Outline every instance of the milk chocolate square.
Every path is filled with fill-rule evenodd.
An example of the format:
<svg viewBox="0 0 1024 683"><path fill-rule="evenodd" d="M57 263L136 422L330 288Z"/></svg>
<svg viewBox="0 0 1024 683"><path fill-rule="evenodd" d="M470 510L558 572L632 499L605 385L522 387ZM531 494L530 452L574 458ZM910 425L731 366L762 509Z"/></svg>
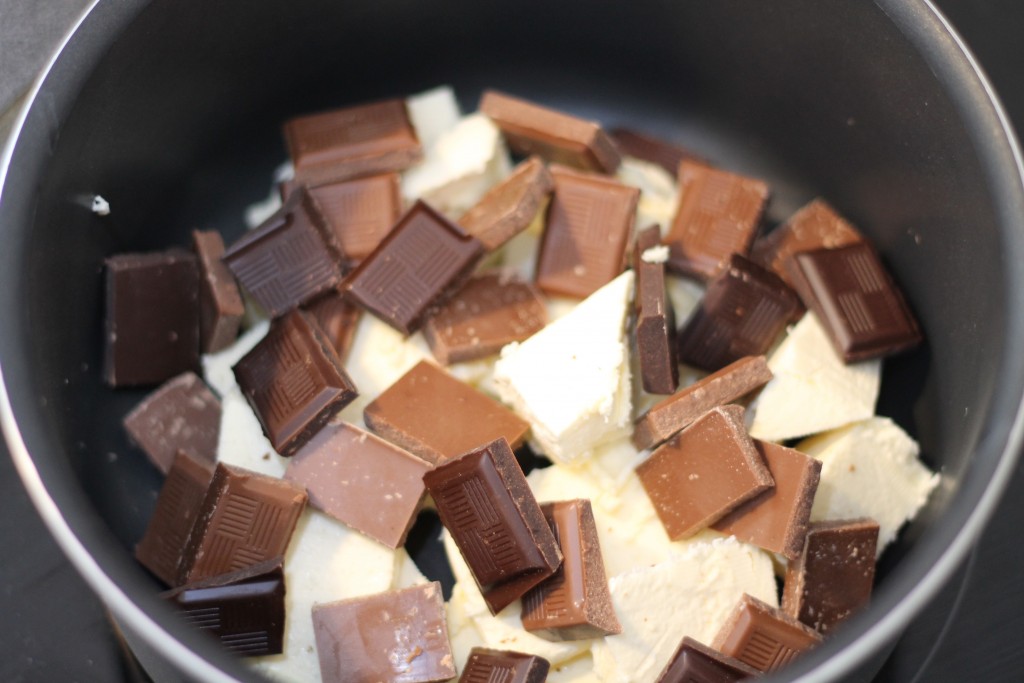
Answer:
<svg viewBox="0 0 1024 683"><path fill-rule="evenodd" d="M340 360L344 362L351 348L362 311L336 290L330 290L307 303L301 308L310 314L325 335Z"/></svg>
<svg viewBox="0 0 1024 683"><path fill-rule="evenodd" d="M537 157L531 157L518 165L509 176L490 189L478 202L459 218L458 224L479 240L489 252L499 248L530 225L553 190L553 179L542 161Z"/></svg>
<svg viewBox="0 0 1024 683"><path fill-rule="evenodd" d="M660 245L661 236L659 226L652 226L638 233L635 245L633 264L636 280L636 309L635 338L642 385L645 392L657 394L672 394L678 386L678 367L676 333L674 311L666 291L664 263L645 256L649 250Z"/></svg>
<svg viewBox="0 0 1024 683"><path fill-rule="evenodd" d="M479 647L473 647L459 679L459 683L545 683L551 663L539 656L511 651L497 650Z"/></svg>
<svg viewBox="0 0 1024 683"><path fill-rule="evenodd" d="M823 638L817 632L749 594L744 594L737 606L714 640L712 646L726 655L736 658L761 672L768 673L778 670L793 661L803 653L821 643Z"/></svg>
<svg viewBox="0 0 1024 683"><path fill-rule="evenodd" d="M245 312L241 293L233 275L221 259L225 252L225 246L221 235L215 231L197 231L192 232L193 248L197 256L200 270L200 329L201 349L203 353L213 353L221 350L233 343L237 337L242 318Z"/></svg>
<svg viewBox="0 0 1024 683"><path fill-rule="evenodd" d="M689 637L685 637L656 683L731 683L759 677L761 673L739 660L725 655Z"/></svg>

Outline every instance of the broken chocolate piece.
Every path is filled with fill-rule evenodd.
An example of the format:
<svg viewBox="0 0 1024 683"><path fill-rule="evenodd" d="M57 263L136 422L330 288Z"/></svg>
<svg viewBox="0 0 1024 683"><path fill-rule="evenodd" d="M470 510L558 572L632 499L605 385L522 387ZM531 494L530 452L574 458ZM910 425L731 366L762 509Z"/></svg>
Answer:
<svg viewBox="0 0 1024 683"><path fill-rule="evenodd" d="M306 488L311 505L360 532L391 548L402 546L426 494L422 475L432 467L429 463L359 428L339 420L329 423L298 451L289 463L284 478Z"/></svg>
<svg viewBox="0 0 1024 683"><path fill-rule="evenodd" d="M229 465L218 464L205 495L197 510L195 520L180 557L176 586L242 569L277 556L284 555L298 519L308 499L303 488L286 481Z"/></svg>
<svg viewBox="0 0 1024 683"><path fill-rule="evenodd" d="M295 181L315 184L403 170L423 158L423 151L409 118L404 99L392 99L293 118L286 122L283 131L295 169Z"/></svg>
<svg viewBox="0 0 1024 683"><path fill-rule="evenodd" d="M648 250L659 246L661 236L659 226L652 226L638 233L634 253L634 270L636 274L636 310L635 338L643 390L649 393L662 394L672 394L678 386L678 368L676 334L674 312L666 290L664 262L649 256Z"/></svg>
<svg viewBox="0 0 1024 683"><path fill-rule="evenodd" d="M650 457L636 468L636 472L671 540L686 538L716 522L733 509L775 485L771 474L746 431L742 407L730 405L712 409L654 452Z"/></svg>
<svg viewBox="0 0 1024 683"><path fill-rule="evenodd" d="M918 325L901 293L882 264L876 252L869 244L862 242L834 249L826 249L795 254L787 263L791 279L804 304L817 315L837 352L847 363L888 356L916 346L922 339Z"/></svg>
<svg viewBox="0 0 1024 683"><path fill-rule="evenodd" d="M303 307L313 318L325 335L341 361L345 360L351 348L358 323L362 311L336 290L331 290L309 302Z"/></svg>
<svg viewBox="0 0 1024 683"><path fill-rule="evenodd" d="M739 660L721 653L689 637L685 637L656 683L732 683L760 676L760 672Z"/></svg>
<svg viewBox="0 0 1024 683"><path fill-rule="evenodd" d="M313 606L312 615L323 683L350 683L357 681L416 683L434 683L454 678L457 673L450 647L441 586L436 582Z"/></svg>
<svg viewBox="0 0 1024 683"><path fill-rule="evenodd" d="M201 352L213 353L223 349L235 341L245 311L240 291L234 277L221 259L225 252L224 241L217 231L196 231L192 232L193 248L197 255L200 272L200 287L199 291Z"/></svg>
<svg viewBox="0 0 1024 683"><path fill-rule="evenodd" d="M189 371L170 380L142 400L122 421L131 440L141 448L160 471L167 474L178 451L183 450L198 460L213 463L216 457L221 415L220 401L194 372Z"/></svg>
<svg viewBox="0 0 1024 683"><path fill-rule="evenodd" d="M537 155L550 162L558 163L587 171L614 173L619 166L620 156L612 140L598 123L582 119L494 91L490 90L484 93L479 106L480 111L490 117L503 133L511 151L522 156Z"/></svg>
<svg viewBox="0 0 1024 683"><path fill-rule="evenodd" d="M514 341L523 341L544 327L547 322L547 311L544 302L534 286L511 275L498 272L475 276L424 324L423 333L436 359L444 365L473 360L497 354L503 346Z"/></svg>
<svg viewBox="0 0 1024 683"><path fill-rule="evenodd" d="M217 638L226 649L240 656L258 656L282 653L285 621L285 581L282 556L240 570L198 581L162 593L161 597L175 605L186 620L197 628L208 632Z"/></svg>
<svg viewBox="0 0 1024 683"><path fill-rule="evenodd" d="M542 504L541 509L557 540L563 557L562 565L555 573L523 596L522 624L525 629L548 640L577 640L621 633L622 628L615 614L609 590L595 521L589 500L577 499Z"/></svg>
<svg viewBox="0 0 1024 683"><path fill-rule="evenodd" d="M458 683L545 683L551 663L539 656L511 651L497 650L479 647L472 648Z"/></svg>
<svg viewBox="0 0 1024 683"><path fill-rule="evenodd" d="M681 162L687 160L702 161L695 154L679 146L657 138L626 128L616 128L609 131L621 154L639 159L659 166L674 177L677 177Z"/></svg>
<svg viewBox="0 0 1024 683"><path fill-rule="evenodd" d="M238 384L259 420L264 432L277 452L285 456L291 455L314 435L333 415L357 397L356 388L342 367L340 360L321 330L300 311L292 312L272 322L268 334L232 368Z"/></svg>
<svg viewBox="0 0 1024 683"><path fill-rule="evenodd" d="M135 558L168 586L179 585L178 570L181 557L213 475L214 467L212 463L197 460L181 450L175 456L159 493L153 513L143 536L135 548Z"/></svg>
<svg viewBox="0 0 1024 683"><path fill-rule="evenodd" d="M712 647L739 660L764 673L775 671L791 662L804 652L822 642L822 636L812 629L748 594L744 594L734 611L717 635Z"/></svg>
<svg viewBox="0 0 1024 683"><path fill-rule="evenodd" d="M735 254L729 259L728 267L710 282L701 303L679 333L679 358L682 362L707 371L715 371L745 356L765 354L801 306L796 294L778 277L743 257Z"/></svg>
<svg viewBox="0 0 1024 683"><path fill-rule="evenodd" d="M248 233L229 247L223 258L228 267L251 296L272 317L278 317L318 295L336 287L341 281L339 248L330 229L324 222L305 188L300 188L289 197L285 204L261 225Z"/></svg>
<svg viewBox="0 0 1024 683"><path fill-rule="evenodd" d="M535 282L546 293L584 299L620 274L624 268L626 249L632 232L639 192L637 188L628 186L608 177L575 171L564 167L551 166L555 189L547 214L547 222L538 252Z"/></svg>
<svg viewBox="0 0 1024 683"><path fill-rule="evenodd" d="M556 539L532 493L510 447L504 439L500 439L443 463L424 475L424 482L435 503L442 522L448 530L470 569L491 613L495 614L555 572L562 559Z"/></svg>
<svg viewBox="0 0 1024 683"><path fill-rule="evenodd" d="M453 377L428 361L421 361L364 408L364 421L370 430L433 464L439 464L502 437L515 449L521 444L529 428L528 424L500 403Z"/></svg>
<svg viewBox="0 0 1024 683"><path fill-rule="evenodd" d="M764 356L752 356L742 358L657 403L646 413L637 420L632 437L633 444L640 450L651 448L668 439L712 408L736 401L767 383L773 377Z"/></svg>
<svg viewBox="0 0 1024 683"><path fill-rule="evenodd" d="M133 386L156 385L186 371L198 369L200 349L199 324L199 267L195 256L182 250L174 249L166 252L116 255L106 259L105 378L110 386Z"/></svg>
<svg viewBox="0 0 1024 683"><path fill-rule="evenodd" d="M844 620L865 606L870 598L874 579L879 526L873 519L817 522L810 526L802 552L796 560L788 563L782 600L782 611L824 634L828 633Z"/></svg>
<svg viewBox="0 0 1024 683"><path fill-rule="evenodd" d="M347 278L343 288L353 300L386 323L406 335L415 332L433 309L443 304L468 278L484 253L482 244L420 200L410 208L381 243Z"/></svg>
<svg viewBox="0 0 1024 683"><path fill-rule="evenodd" d="M821 198L812 201L800 209L782 225L754 242L750 256L751 260L772 271L789 285L793 286L785 265L786 261L796 253L826 248L835 248L864 241L859 232Z"/></svg>
<svg viewBox="0 0 1024 683"><path fill-rule="evenodd" d="M821 471L821 462L796 450L772 443L755 440L755 445L761 453L775 482L775 486L738 507L713 525L714 529L793 560L800 556L808 530L810 514Z"/></svg>
<svg viewBox="0 0 1024 683"><path fill-rule="evenodd" d="M537 215L545 201L553 190L553 179L542 161L537 157L531 157L518 165L509 176L489 190L478 202L459 218L458 224L480 241L489 252L497 249L528 227Z"/></svg>
<svg viewBox="0 0 1024 683"><path fill-rule="evenodd" d="M747 253L760 225L760 221L769 193L768 187L763 181L734 174L692 161L683 161L679 167L679 206L665 242L670 248L668 267L680 274L707 281L726 268L731 255Z"/></svg>

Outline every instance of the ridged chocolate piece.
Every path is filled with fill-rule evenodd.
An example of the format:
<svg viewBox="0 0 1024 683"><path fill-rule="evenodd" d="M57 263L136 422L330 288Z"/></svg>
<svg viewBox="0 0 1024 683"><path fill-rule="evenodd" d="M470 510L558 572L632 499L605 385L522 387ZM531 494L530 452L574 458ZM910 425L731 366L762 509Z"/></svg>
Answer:
<svg viewBox="0 0 1024 683"><path fill-rule="evenodd" d="M135 558L168 586L179 585L178 573L181 557L213 475L214 467L212 463L197 460L184 452L179 452L175 456L159 493L153 513L143 536L135 548Z"/></svg>
<svg viewBox="0 0 1024 683"><path fill-rule="evenodd" d="M803 653L822 642L822 636L812 629L748 594L744 594L739 603L716 637L712 647L727 655L736 658L763 673L773 672L792 662Z"/></svg>
<svg viewBox="0 0 1024 683"><path fill-rule="evenodd" d="M233 367L234 374L242 391L259 420L264 432L277 452L285 457L291 455L306 442L339 410L357 397L356 388L346 373L332 345L317 325L309 320L303 312L294 311L272 322L268 334Z"/></svg>
<svg viewBox="0 0 1024 683"><path fill-rule="evenodd" d="M545 683L551 663L539 656L511 651L497 650L479 647L473 647L459 679L459 683Z"/></svg>
<svg viewBox="0 0 1024 683"><path fill-rule="evenodd" d="M681 274L701 280L709 280L726 268L731 254L746 255L760 226L760 222L769 193L768 186L762 181L738 175L690 161L683 161L679 167L679 205L665 242L670 248L669 268Z"/></svg>
<svg viewBox="0 0 1024 683"><path fill-rule="evenodd" d="M364 408L364 421L370 430L433 464L439 464L501 437L515 448L520 446L530 426L502 404L455 378L428 361L421 361Z"/></svg>
<svg viewBox="0 0 1024 683"><path fill-rule="evenodd" d="M553 165L550 170L554 181L554 194L548 208L546 225L538 252L535 282L545 293L583 299L621 274L625 263L626 250L632 233L640 190L604 176L576 171Z"/></svg>
<svg viewBox="0 0 1024 683"><path fill-rule="evenodd" d="M810 514L821 471L821 462L796 450L772 443L755 440L755 445L763 457L775 482L775 486L740 506L713 525L713 529L794 560L800 556L808 530Z"/></svg>
<svg viewBox="0 0 1024 683"><path fill-rule="evenodd" d="M248 233L229 247L223 260L241 284L257 303L272 317L278 317L340 284L342 278L339 251L332 232L324 222L305 189L300 188L290 196L283 206L261 225Z"/></svg>
<svg viewBox="0 0 1024 683"><path fill-rule="evenodd" d="M135 386L156 385L186 371L198 369L200 349L199 316L199 267L195 256L182 250L175 249L166 252L116 255L106 259L105 361L104 373L107 383L112 386Z"/></svg>
<svg viewBox="0 0 1024 683"><path fill-rule="evenodd" d="M432 683L453 679L457 673L449 642L441 585L437 581L427 584L313 606L312 616L323 683L382 682L408 683Z"/></svg>
<svg viewBox="0 0 1024 683"><path fill-rule="evenodd" d="M403 170L423 158L423 150L409 118L404 100L392 99L293 118L284 124L284 134L295 169L295 182L316 183L334 181Z"/></svg>
<svg viewBox="0 0 1024 683"><path fill-rule="evenodd" d="M302 488L284 480L228 465L218 464L197 513L179 562L176 586L243 569L275 557L284 555L298 519L307 501L306 493Z"/></svg>
<svg viewBox="0 0 1024 683"><path fill-rule="evenodd" d="M438 466L424 475L424 481L435 503L442 522L448 530L470 569L492 614L496 614L556 571L562 559L557 542L529 487L510 447L504 439L499 439Z"/></svg>
<svg viewBox="0 0 1024 683"><path fill-rule="evenodd" d="M197 256L200 270L200 286L199 291L201 352L213 353L223 349L235 341L245 311L241 293L233 275L221 259L225 252L224 240L217 231L196 231L192 232L193 248Z"/></svg>
<svg viewBox="0 0 1024 683"><path fill-rule="evenodd" d="M589 499L575 499L541 504L541 509L557 540L563 557L562 565L554 574L524 595L521 619L524 628L536 635L554 641L577 640L621 633L622 628L615 614L609 590L595 521Z"/></svg>
<svg viewBox="0 0 1024 683"><path fill-rule="evenodd" d="M484 253L483 245L422 201L417 201L406 213L382 242L346 279L344 289L349 297L386 323L406 335L415 332L434 309L444 303L468 278Z"/></svg>
<svg viewBox="0 0 1024 683"><path fill-rule="evenodd" d="M426 494L422 475L431 468L430 463L355 426L337 420L331 422L316 434L289 462L284 478L306 488L311 505L392 549L403 545Z"/></svg>
<svg viewBox="0 0 1024 683"><path fill-rule="evenodd" d="M521 281L513 275L499 272L492 272L473 277L423 325L423 333L435 358L443 364L474 360L497 354L503 346L514 341L522 341L542 329L547 324L547 309L539 293L531 283Z"/></svg>
<svg viewBox="0 0 1024 683"><path fill-rule="evenodd" d="M859 232L821 198L813 200L799 210L782 225L754 242L750 256L751 260L772 271L789 285L793 284L785 267L786 261L796 253L826 248L831 249L864 241Z"/></svg>
<svg viewBox="0 0 1024 683"><path fill-rule="evenodd" d="M198 460L213 463L216 457L221 415L220 401L196 374L190 371L170 380L142 400L122 421L131 440L142 449L157 468L166 475L178 451L183 450Z"/></svg>
<svg viewBox="0 0 1024 683"><path fill-rule="evenodd" d="M872 519L818 522L811 525L806 537L806 542L799 557L788 564L782 600L782 611L824 634L833 631L838 624L868 604L872 591L876 562L876 553L879 525Z"/></svg>
<svg viewBox="0 0 1024 683"><path fill-rule="evenodd" d="M802 307L795 293L777 276L737 254L729 258L728 267L710 282L701 303L679 333L679 361L700 369L713 372L745 356L760 355L767 352L787 324Z"/></svg>
<svg viewBox="0 0 1024 683"><path fill-rule="evenodd" d="M282 653L285 621L285 582L282 557L277 557L241 570L198 581L163 593L161 597L175 605L187 622L217 638L225 648L239 656L258 656Z"/></svg>
<svg viewBox="0 0 1024 683"><path fill-rule="evenodd" d="M725 655L689 637L685 637L669 663L659 677L657 683L733 683L761 676L760 672L737 659Z"/></svg>
<svg viewBox="0 0 1024 683"><path fill-rule="evenodd" d="M903 296L887 272L873 248L868 243L858 243L843 247L796 254L787 264L794 287L807 307L817 315L837 352L847 363L888 356L916 346L922 339L918 325Z"/></svg>
<svg viewBox="0 0 1024 683"><path fill-rule="evenodd" d="M651 448L666 440L715 407L736 401L767 383L773 377L764 356L752 356L742 358L657 403L646 413L637 420L632 437L633 444L640 450Z"/></svg>
<svg viewBox="0 0 1024 683"><path fill-rule="evenodd" d="M773 486L775 482L763 460L746 431L742 407L731 405L713 409L656 450L650 457L636 468L636 472L671 540L677 540L688 537L716 522L738 506Z"/></svg>
<svg viewBox="0 0 1024 683"><path fill-rule="evenodd" d="M609 131L621 154L639 159L659 166L673 176L677 178L681 162L685 160L702 161L699 157L687 149L658 138L626 128L616 128Z"/></svg>
<svg viewBox="0 0 1024 683"><path fill-rule="evenodd" d="M345 360L350 350L362 311L335 289L319 296L306 304L303 309L311 315L325 335L341 361Z"/></svg>
<svg viewBox="0 0 1024 683"><path fill-rule="evenodd" d="M663 262L647 259L644 255L647 250L659 246L661 237L659 226L652 226L639 232L635 244L633 265L636 278L636 312L635 339L643 389L648 393L661 394L672 394L678 386L678 367L675 316L665 285L665 267Z"/></svg>
<svg viewBox="0 0 1024 683"><path fill-rule="evenodd" d="M553 179L541 159L537 157L531 157L518 165L509 176L489 190L478 202L459 218L458 224L481 242L488 251L493 251L527 228L535 218L553 189Z"/></svg>
<svg viewBox="0 0 1024 683"><path fill-rule="evenodd" d="M480 111L490 117L501 130L511 150L522 156L537 155L549 162L564 164L578 169L606 173L615 173L620 163L620 156L612 140L598 123L582 119L489 89L484 93L479 106Z"/></svg>

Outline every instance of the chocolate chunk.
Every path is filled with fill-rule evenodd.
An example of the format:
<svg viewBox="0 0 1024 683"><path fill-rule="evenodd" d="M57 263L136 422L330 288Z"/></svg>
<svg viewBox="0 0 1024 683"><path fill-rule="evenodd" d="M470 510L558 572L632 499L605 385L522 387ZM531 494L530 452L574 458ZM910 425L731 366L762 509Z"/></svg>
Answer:
<svg viewBox="0 0 1024 683"><path fill-rule="evenodd" d="M685 637L656 683L732 683L760 676L760 672L737 659L725 655L689 637Z"/></svg>
<svg viewBox="0 0 1024 683"><path fill-rule="evenodd" d="M755 440L755 444L764 459L775 482L775 486L740 506L713 525L713 529L794 560L802 553L808 528L810 514L821 471L821 462L798 451L772 443Z"/></svg>
<svg viewBox="0 0 1024 683"><path fill-rule="evenodd" d="M459 683L545 683L551 663L539 656L516 652L473 647L459 679Z"/></svg>
<svg viewBox="0 0 1024 683"><path fill-rule="evenodd" d="M321 676L324 683L351 683L357 681L423 683L446 681L457 674L449 642L441 586L436 582L313 606L312 613Z"/></svg>
<svg viewBox="0 0 1024 683"><path fill-rule="evenodd" d="M514 341L523 341L544 327L547 322L546 306L533 284L519 280L513 275L502 273L488 273L473 277L423 325L423 333L436 359L445 365L478 359L497 354L503 346Z"/></svg>
<svg viewBox="0 0 1024 683"><path fill-rule="evenodd" d="M235 341L245 310L240 291L233 275L221 259L225 252L224 241L217 231L196 231L192 232L193 248L197 256L200 270L200 286L199 291L201 352L213 353L223 349Z"/></svg>
<svg viewBox="0 0 1024 683"><path fill-rule="evenodd" d="M685 538L716 522L738 506L773 486L774 481L760 454L747 434L743 419L744 409L738 406L732 405L712 409L662 446L636 468L636 472L670 538L674 540Z"/></svg>
<svg viewBox="0 0 1024 683"><path fill-rule="evenodd" d="M736 254L729 258L728 267L710 282L701 303L679 333L679 358L682 362L707 371L715 371L745 356L765 354L788 323L802 307L795 293L777 276Z"/></svg>
<svg viewBox="0 0 1024 683"><path fill-rule="evenodd" d="M323 332L300 311L292 312L272 322L269 332L233 368L238 384L259 420L264 432L277 452L285 456L291 455L306 442L339 410L356 398L356 388L342 366L340 360Z"/></svg>
<svg viewBox="0 0 1024 683"><path fill-rule="evenodd" d="M702 161L698 156L686 149L663 140L626 128L616 128L611 130L610 134L619 150L623 155L633 157L659 166L673 176L677 177L681 162L685 160Z"/></svg>
<svg viewBox="0 0 1024 683"><path fill-rule="evenodd" d="M325 335L341 361L345 360L351 348L357 327L362 311L348 300L339 291L331 290L309 302L303 307L313 318Z"/></svg>
<svg viewBox="0 0 1024 683"><path fill-rule="evenodd" d="M258 656L282 653L285 621L285 582L282 557L277 557L237 571L191 583L163 593L161 597L175 605L186 620L194 626L218 638L222 645L238 656Z"/></svg>
<svg viewBox="0 0 1024 683"><path fill-rule="evenodd" d="M470 234L477 238L488 251L493 251L527 228L537 216L544 202L548 198L554 187L552 176L538 157L531 157L518 165L509 176L489 190L478 202L459 218L458 223Z"/></svg>
<svg viewBox="0 0 1024 683"><path fill-rule="evenodd" d="M289 463L284 478L306 488L310 504L351 527L391 548L402 546L426 495L422 475L432 467L429 463L355 426L336 420L327 425L296 453Z"/></svg>
<svg viewBox="0 0 1024 683"><path fill-rule="evenodd" d="M438 464L502 437L515 448L521 444L529 428L527 423L498 402L448 374L428 361L421 361L364 408L364 421L370 430L433 464Z"/></svg>
<svg viewBox="0 0 1024 683"><path fill-rule="evenodd" d="M842 247L795 254L787 263L791 279L804 304L817 315L837 352L847 363L888 356L916 346L922 339L918 324L903 297L872 247L865 242Z"/></svg>
<svg viewBox="0 0 1024 683"><path fill-rule="evenodd" d="M433 309L443 304L468 278L484 253L482 244L420 200L410 208L376 249L347 278L344 287L347 294L361 306L402 333L408 335L416 331Z"/></svg>
<svg viewBox="0 0 1024 683"><path fill-rule="evenodd" d="M742 358L657 403L650 410L637 420L632 437L633 444L640 450L651 448L666 440L714 407L734 402L767 383L773 377L764 356L753 356Z"/></svg>
<svg viewBox="0 0 1024 683"><path fill-rule="evenodd" d="M555 572L562 559L556 539L532 493L509 445L503 438L443 463L424 475L424 482L435 503L442 522L448 530L470 569L491 612L495 614Z"/></svg>
<svg viewBox="0 0 1024 683"><path fill-rule="evenodd" d="M837 625L867 604L871 596L876 564L876 550L879 526L873 519L818 522L810 526L802 552L796 560L788 563L782 600L782 611L824 634L831 632Z"/></svg>
<svg viewBox="0 0 1024 683"><path fill-rule="evenodd" d="M307 501L306 493L302 488L283 480L229 465L218 464L205 495L196 512L195 520L180 557L176 586L242 569L266 560L284 555L298 519Z"/></svg>
<svg viewBox="0 0 1024 683"><path fill-rule="evenodd" d="M713 644L714 648L729 656L733 657L764 673L775 671L791 662L804 652L822 642L822 636L812 629L748 594L744 594L734 611L717 635Z"/></svg>
<svg viewBox="0 0 1024 683"><path fill-rule="evenodd" d="M131 440L141 448L160 471L167 474L178 451L183 450L198 460L213 463L216 457L221 415L220 402L195 373L189 371L170 380L142 400L122 421Z"/></svg>
<svg viewBox="0 0 1024 683"><path fill-rule="evenodd" d="M403 170L423 158L423 151L409 118L405 103L402 99L393 99L293 118L284 124L284 134L295 169L295 181L315 184Z"/></svg>
<svg viewBox="0 0 1024 683"><path fill-rule="evenodd" d="M604 176L580 172L553 165L551 171L555 189L547 214L547 222L538 252L535 282L546 293L584 299L620 274L624 267L626 250L632 231L640 190Z"/></svg>
<svg viewBox="0 0 1024 683"><path fill-rule="evenodd" d="M182 451L176 454L159 493L153 513L143 536L135 548L135 558L168 586L179 585L178 570L182 554L213 475L214 464L204 461L200 461Z"/></svg>
<svg viewBox="0 0 1024 683"><path fill-rule="evenodd" d="M479 106L480 111L490 117L501 130L510 148L514 153L525 156L536 154L548 161L563 164L583 170L607 173L614 173L619 166L620 156L614 143L598 123L582 119L494 91L490 90L484 93Z"/></svg>
<svg viewBox="0 0 1024 683"><path fill-rule="evenodd" d="M636 314L635 335L642 385L646 392L658 394L672 394L678 386L678 368L676 334L674 312L666 290L664 262L647 257L648 250L659 246L661 236L659 226L652 226L638 233L635 247L633 265L636 276Z"/></svg>
<svg viewBox="0 0 1024 683"><path fill-rule="evenodd" d="M609 590L595 521L589 500L578 499L541 504L541 509L557 540L564 561L555 573L523 596L522 624L525 629L543 638L557 641L586 639L621 633L622 628L615 614Z"/></svg>
<svg viewBox="0 0 1024 683"><path fill-rule="evenodd" d="M815 199L800 209L782 225L754 242L750 256L751 260L772 271L789 285L793 286L785 265L786 261L796 253L824 248L835 248L864 241L859 232L822 199Z"/></svg>
<svg viewBox="0 0 1024 683"><path fill-rule="evenodd" d="M110 386L155 385L189 370L197 370L199 366L199 269L196 256L176 249L158 253L117 255L106 259L105 377Z"/></svg>
<svg viewBox="0 0 1024 683"><path fill-rule="evenodd" d="M690 161L683 161L679 167L679 206L665 242L670 248L669 269L700 280L708 280L724 270L733 254L746 255L757 232L769 193L768 186L762 181L738 175Z"/></svg>

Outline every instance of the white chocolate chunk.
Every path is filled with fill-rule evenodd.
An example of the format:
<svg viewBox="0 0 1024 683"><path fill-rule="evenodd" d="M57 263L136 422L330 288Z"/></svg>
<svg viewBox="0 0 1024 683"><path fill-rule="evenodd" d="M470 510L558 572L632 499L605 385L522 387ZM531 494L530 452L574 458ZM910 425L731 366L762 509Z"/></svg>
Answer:
<svg viewBox="0 0 1024 683"><path fill-rule="evenodd" d="M551 666L545 683L599 683L599 680L593 670L594 666L593 658L587 653L582 656L567 662Z"/></svg>
<svg viewBox="0 0 1024 683"><path fill-rule="evenodd" d="M222 397L220 429L217 450L217 461L241 467L281 479L287 466L287 460L276 453L263 431L253 410L239 390L235 389Z"/></svg>
<svg viewBox="0 0 1024 683"><path fill-rule="evenodd" d="M748 593L774 606L778 604L771 561L766 553L729 537L690 544L684 552L660 564L613 577L609 584L615 611L623 627L621 634L595 640L592 650L596 678L606 683L654 683L684 636L689 636L705 643L710 643L744 592Z"/></svg>
<svg viewBox="0 0 1024 683"><path fill-rule="evenodd" d="M750 435L755 438L775 442L814 434L866 419L873 415L880 387L881 360L872 360L846 365L839 357L831 345L823 328L813 313L806 313L767 361L774 376L748 408L747 415Z"/></svg>
<svg viewBox="0 0 1024 683"><path fill-rule="evenodd" d="M666 279L666 288L673 307L673 311L678 325L685 323L698 306L704 296L705 288L700 284L689 279L676 276L668 275Z"/></svg>
<svg viewBox="0 0 1024 683"><path fill-rule="evenodd" d="M446 85L437 87L406 98L406 105L410 120L422 146L426 150L432 148L441 136L457 124L462 115L452 87Z"/></svg>
<svg viewBox="0 0 1024 683"><path fill-rule="evenodd" d="M572 311L523 342L510 344L503 348L495 369L495 384L502 400L531 424L533 438L540 451L554 461L566 463L588 458L597 446L625 435L631 430L631 388L628 343L625 338L625 323L631 304L633 272L626 271L575 307Z"/></svg>
<svg viewBox="0 0 1024 683"><path fill-rule="evenodd" d="M871 517L879 523L878 554L895 538L901 526L916 515L940 480L940 475L930 472L918 459L919 445L888 417L874 417L800 442L797 449L822 461L820 480L811 513L811 521Z"/></svg>
<svg viewBox="0 0 1024 683"><path fill-rule="evenodd" d="M392 584L390 588L394 590L402 589L414 586L426 584L430 582L423 574L405 549L401 547L395 550L395 558L396 566Z"/></svg>
<svg viewBox="0 0 1024 683"><path fill-rule="evenodd" d="M639 188L641 192L637 207L636 225L641 228L657 223L664 233L672 223L678 202L678 189L676 179L660 166L636 158L625 156L622 161L616 174L618 179L625 184Z"/></svg>
<svg viewBox="0 0 1024 683"><path fill-rule="evenodd" d="M653 264L662 264L668 262L669 252L668 246L663 245L659 245L645 249L641 255L641 260L646 263Z"/></svg>
<svg viewBox="0 0 1024 683"><path fill-rule="evenodd" d="M258 323L244 333L232 344L219 352L211 354L204 354L201 359L204 379L211 388L220 396L224 397L233 391L239 391L232 368L245 355L266 335L269 329L269 321L264 320Z"/></svg>
<svg viewBox="0 0 1024 683"><path fill-rule="evenodd" d="M284 162L275 169L273 176L273 181L266 198L246 207L244 214L244 221L248 229L254 229L260 225L282 206L278 184L283 181L292 179L294 175L294 168L291 162Z"/></svg>

